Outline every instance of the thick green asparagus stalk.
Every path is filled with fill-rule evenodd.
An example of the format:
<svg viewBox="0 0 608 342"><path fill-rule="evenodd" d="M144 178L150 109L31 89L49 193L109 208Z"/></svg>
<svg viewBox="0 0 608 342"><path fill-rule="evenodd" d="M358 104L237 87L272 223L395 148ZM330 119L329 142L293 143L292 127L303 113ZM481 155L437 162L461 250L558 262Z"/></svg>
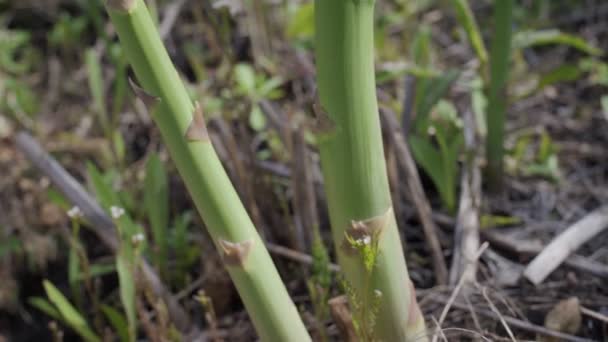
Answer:
<svg viewBox="0 0 608 342"><path fill-rule="evenodd" d="M311 341L309 336L264 245L221 164L208 137L200 108L193 105L163 45L143 0L107 0L106 7L128 59L143 89L138 91L140 96L151 108L151 114L158 127L173 159L224 261L258 333L263 341Z"/></svg>
<svg viewBox="0 0 608 342"><path fill-rule="evenodd" d="M319 145L333 234L339 261L347 282L362 303L353 303L351 298L351 308L360 304L368 303L367 298L380 295L372 339L386 341L425 341L425 324L417 304L413 287L409 279L397 225L393 212L387 177L376 96L374 65L373 19L374 0L315 0L316 48L317 75L320 106L317 112L323 125L319 129ZM370 279L363 258L348 247L354 242L369 243L371 239L377 239L378 254Z"/></svg>
<svg viewBox="0 0 608 342"><path fill-rule="evenodd" d="M486 152L488 164L487 174L490 187L495 190L501 189L502 183L504 146L503 148L505 116L507 101L507 84L509 73L509 64L511 56L512 25L513 13L513 0L498 0L494 2L494 33L492 37L491 53L490 58L490 83L488 91L487 124L487 131Z"/></svg>

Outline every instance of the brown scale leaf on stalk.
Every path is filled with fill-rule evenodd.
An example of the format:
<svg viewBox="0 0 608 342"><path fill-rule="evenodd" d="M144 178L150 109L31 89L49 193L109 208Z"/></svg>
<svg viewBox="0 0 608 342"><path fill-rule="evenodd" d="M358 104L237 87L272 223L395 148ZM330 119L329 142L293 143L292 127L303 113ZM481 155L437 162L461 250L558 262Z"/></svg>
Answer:
<svg viewBox="0 0 608 342"><path fill-rule="evenodd" d="M254 245L254 240L252 239L237 243L225 240L219 239L219 245L222 250L222 256L224 263L228 266L243 266Z"/></svg>
<svg viewBox="0 0 608 342"><path fill-rule="evenodd" d="M153 95L149 93L144 89L135 83L135 81L131 78L129 78L129 83L132 89L135 94L143 103L149 112L156 105L161 101L160 97Z"/></svg>
<svg viewBox="0 0 608 342"><path fill-rule="evenodd" d="M115 11L123 12L127 12L131 10L135 5L137 0L106 0L107 6L111 9Z"/></svg>
<svg viewBox="0 0 608 342"><path fill-rule="evenodd" d="M364 220L352 220L348 229L346 229L344 238L341 247L344 252L349 255L355 255L357 252L357 248L353 246L352 241L362 241L368 238L370 242L379 239L380 236L388 222L392 214L392 207L390 207L384 214Z"/></svg>
<svg viewBox="0 0 608 342"><path fill-rule="evenodd" d="M329 116L327 112L323 106L322 106L318 97L316 97L313 104L313 110L315 117L314 123L312 125L311 129L313 133L319 136L326 136L331 134L335 132L337 128L335 123Z"/></svg>
<svg viewBox="0 0 608 342"><path fill-rule="evenodd" d="M209 137L204 117L202 108L197 101L194 108L192 121L189 126L185 134L186 139L190 142L209 142Z"/></svg>

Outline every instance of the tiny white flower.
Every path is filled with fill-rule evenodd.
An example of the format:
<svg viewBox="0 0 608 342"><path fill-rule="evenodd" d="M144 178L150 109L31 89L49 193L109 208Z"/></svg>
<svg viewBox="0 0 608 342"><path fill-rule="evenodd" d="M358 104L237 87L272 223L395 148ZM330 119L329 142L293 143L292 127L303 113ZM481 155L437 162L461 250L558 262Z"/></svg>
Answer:
<svg viewBox="0 0 608 342"><path fill-rule="evenodd" d="M367 236L363 237L362 241L364 245L369 245L371 242L371 237L369 235L365 235Z"/></svg>
<svg viewBox="0 0 608 342"><path fill-rule="evenodd" d="M364 236L354 241L359 245L369 245L371 242L371 237L369 236Z"/></svg>
<svg viewBox="0 0 608 342"><path fill-rule="evenodd" d="M67 211L67 215L72 219L78 219L83 217L83 213L82 212L78 206L75 206L73 207Z"/></svg>
<svg viewBox="0 0 608 342"><path fill-rule="evenodd" d="M145 237L143 233L137 233L139 234L135 234L131 237L132 243L133 245L137 245L145 241Z"/></svg>
<svg viewBox="0 0 608 342"><path fill-rule="evenodd" d="M382 292L380 290L376 289L374 291L374 295L378 298L382 297Z"/></svg>
<svg viewBox="0 0 608 342"><path fill-rule="evenodd" d="M123 214L124 216L125 211L123 208L116 206L111 206L110 209L111 215L113 219L119 219Z"/></svg>
<svg viewBox="0 0 608 342"><path fill-rule="evenodd" d="M428 135L432 136L436 134L436 128L433 126L429 126L427 131Z"/></svg>

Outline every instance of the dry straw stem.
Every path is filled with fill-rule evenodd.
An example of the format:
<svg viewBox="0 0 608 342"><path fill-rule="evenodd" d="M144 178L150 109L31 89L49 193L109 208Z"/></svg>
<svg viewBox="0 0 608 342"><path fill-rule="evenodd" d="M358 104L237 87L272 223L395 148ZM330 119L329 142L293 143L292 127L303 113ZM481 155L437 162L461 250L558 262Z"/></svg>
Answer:
<svg viewBox="0 0 608 342"><path fill-rule="evenodd" d="M529 280L536 285L542 283L551 272L552 272L570 256L576 250L595 236L608 227L608 205L595 210L568 228L554 239L543 251L530 262L524 271L524 276Z"/></svg>
<svg viewBox="0 0 608 342"><path fill-rule="evenodd" d="M379 236L379 252L376 265L371 276L371 284L368 288L369 293L363 293L368 274L359 255L350 255L340 247L347 231L353 221L357 222L383 216L392 207L386 169L376 95L376 88L374 72L374 45L373 36L374 0L315 0L316 52L318 87L321 114L327 114L330 124L324 124L319 137L319 145L322 170L325 182L333 237L340 265L347 281L358 293L360 298L372 298L374 289L382 293L374 334L375 339L386 341L406 341L426 334L424 322L411 289L401 242L394 214L391 212Z"/></svg>
<svg viewBox="0 0 608 342"><path fill-rule="evenodd" d="M149 96L143 96L143 100L152 106L150 113L158 127L179 172L218 249L224 254L227 269L262 340L267 341L311 341L308 334L270 256L240 200L203 128L202 111L194 107L183 84L168 55L143 0L135 0L126 11L117 10L108 3L107 8L124 50L137 78L143 89ZM159 101L149 101L151 97L157 97Z"/></svg>

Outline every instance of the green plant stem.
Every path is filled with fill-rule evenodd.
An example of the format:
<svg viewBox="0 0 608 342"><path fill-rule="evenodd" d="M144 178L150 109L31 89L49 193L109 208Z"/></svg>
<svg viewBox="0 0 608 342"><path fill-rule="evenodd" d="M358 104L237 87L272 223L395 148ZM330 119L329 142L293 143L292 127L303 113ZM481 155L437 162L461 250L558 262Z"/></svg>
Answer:
<svg viewBox="0 0 608 342"><path fill-rule="evenodd" d="M325 132L320 136L319 143L322 170L325 182L334 242L336 246L339 261L347 281L359 294L359 298L372 298L374 289L382 293L374 334L376 339L386 341L425 340L425 327L411 287L399 234L392 207L386 171L376 96L374 65L373 21L374 3L369 0L315 0L316 54L318 85L321 106L335 126L332 132ZM359 255L349 255L342 248L346 230L353 220L364 220L384 215L390 209L390 215L379 238L379 252L376 265L371 276L371 286L365 291L366 270Z"/></svg>
<svg viewBox="0 0 608 342"><path fill-rule="evenodd" d="M151 114L158 127L173 159L218 249L226 251L221 241L236 243L251 242L249 253L244 253L240 263L225 264L232 278L257 331L263 341L311 341L309 336L266 248L241 202L209 140L200 139L195 142L184 137L193 119L194 107L178 74L171 62L143 0L124 1L113 0L111 3L128 4L121 8L106 4L107 9L129 61L142 87L149 93L160 98Z"/></svg>
<svg viewBox="0 0 608 342"><path fill-rule="evenodd" d="M512 25L513 13L513 0L500 0L494 2L494 33L492 38L492 42L490 60L490 83L488 92L486 154L488 163L487 174L490 188L494 190L500 190L502 183L504 146L503 148L505 115L507 103L507 85L509 74L509 69L511 54Z"/></svg>
<svg viewBox="0 0 608 342"><path fill-rule="evenodd" d="M482 77L485 82L487 79L487 70L488 54L479 29L477 22L469 5L469 0L453 0L458 20L463 27L476 54L479 60Z"/></svg>

